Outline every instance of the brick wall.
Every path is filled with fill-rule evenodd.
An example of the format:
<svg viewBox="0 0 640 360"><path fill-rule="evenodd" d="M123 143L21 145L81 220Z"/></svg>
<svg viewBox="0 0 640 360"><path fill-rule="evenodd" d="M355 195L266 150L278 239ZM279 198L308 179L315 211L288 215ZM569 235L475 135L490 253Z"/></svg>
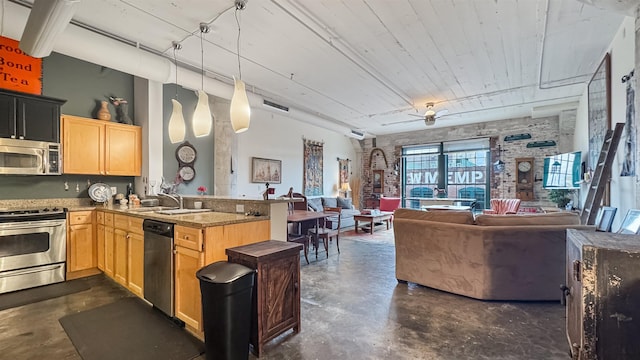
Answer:
<svg viewBox="0 0 640 360"><path fill-rule="evenodd" d="M409 145L430 144L447 141L477 138L491 138L491 164L499 158L505 163L505 171L496 175L492 169L490 177L491 198L515 198L515 159L522 157L534 157L534 173L536 178L533 201L523 202L523 206L555 206L548 199L548 192L542 188L543 161L544 157L572 150L571 140L574 136L568 133L567 119L571 119L571 116L563 116L562 132L560 128L560 121L558 116L533 119L529 117L441 128L429 128L425 130L379 136L374 139L363 140L362 165L362 200L372 198L372 170L384 170L383 196L400 196L400 172L395 170L395 166L399 161L402 147ZM526 148L527 142L551 140L556 142L556 146L537 148ZM531 133L532 139L503 142L505 136L522 133ZM498 145L503 150L498 152ZM372 156L372 149L376 150Z"/></svg>

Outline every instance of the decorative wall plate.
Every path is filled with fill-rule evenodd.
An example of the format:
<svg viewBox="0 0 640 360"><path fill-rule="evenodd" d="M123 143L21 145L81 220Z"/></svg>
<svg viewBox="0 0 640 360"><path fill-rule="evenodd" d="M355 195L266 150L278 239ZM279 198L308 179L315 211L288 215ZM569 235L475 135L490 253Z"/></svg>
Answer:
<svg viewBox="0 0 640 360"><path fill-rule="evenodd" d="M103 203L108 201L112 195L111 188L107 185L103 183L94 183L88 188L88 193L91 199L96 202Z"/></svg>
<svg viewBox="0 0 640 360"><path fill-rule="evenodd" d="M194 146L187 141L179 145L176 150L176 158L180 165L185 165L194 163L196 159L197 152Z"/></svg>
<svg viewBox="0 0 640 360"><path fill-rule="evenodd" d="M195 176L195 170L192 166L188 165L184 165L178 171L180 176L184 182L189 182L193 180Z"/></svg>

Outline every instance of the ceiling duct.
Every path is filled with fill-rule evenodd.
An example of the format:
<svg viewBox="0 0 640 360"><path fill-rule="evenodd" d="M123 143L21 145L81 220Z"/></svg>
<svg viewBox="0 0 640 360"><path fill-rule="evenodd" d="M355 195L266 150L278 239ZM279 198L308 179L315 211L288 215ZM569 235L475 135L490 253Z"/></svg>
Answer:
<svg viewBox="0 0 640 360"><path fill-rule="evenodd" d="M553 116L557 116L559 114L563 111L577 109L579 102L568 102L565 103L549 105L533 107L531 111L531 116L533 119Z"/></svg>
<svg viewBox="0 0 640 360"><path fill-rule="evenodd" d="M280 111L287 113L289 112L289 108L283 105L278 104L270 101L268 100L263 100L263 105Z"/></svg>
<svg viewBox="0 0 640 360"><path fill-rule="evenodd" d="M350 137L354 138L358 140L363 140L365 136L364 132L358 131L359 130L354 130L352 129L348 135Z"/></svg>

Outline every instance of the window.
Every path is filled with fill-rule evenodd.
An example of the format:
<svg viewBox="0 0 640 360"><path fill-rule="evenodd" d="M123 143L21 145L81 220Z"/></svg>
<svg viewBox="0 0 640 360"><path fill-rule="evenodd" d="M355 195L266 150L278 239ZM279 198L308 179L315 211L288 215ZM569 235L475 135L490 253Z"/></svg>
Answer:
<svg viewBox="0 0 640 360"><path fill-rule="evenodd" d="M489 200L485 194L489 194L488 181L489 168L488 163L488 155L489 143L488 139L473 139L461 141L405 147L402 152L403 164L402 188L403 206L413 208L420 208L420 198L429 198L438 197L476 199L478 209L486 208ZM471 204L472 200L462 203L466 205ZM440 174L447 174L442 178ZM441 192L437 190L445 189Z"/></svg>

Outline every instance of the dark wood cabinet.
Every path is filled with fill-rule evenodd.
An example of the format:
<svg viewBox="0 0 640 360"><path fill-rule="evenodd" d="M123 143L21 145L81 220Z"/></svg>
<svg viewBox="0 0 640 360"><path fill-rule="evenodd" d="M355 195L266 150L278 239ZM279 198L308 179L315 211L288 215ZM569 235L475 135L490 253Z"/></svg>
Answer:
<svg viewBox="0 0 640 360"><path fill-rule="evenodd" d="M567 302L566 314L567 335L573 359L587 360L606 359L626 360L640 359L640 343L637 338L640 331L640 275L640 236L569 229L567 235L566 287L563 288Z"/></svg>
<svg viewBox="0 0 640 360"><path fill-rule="evenodd" d="M253 296L251 342L253 354L260 356L262 345L291 328L295 334L300 331L300 252L304 246L300 244L273 240L269 240L249 245L226 249L226 253L230 262L238 263L257 270Z"/></svg>
<svg viewBox="0 0 640 360"><path fill-rule="evenodd" d="M0 137L5 138L23 139L36 141L51 142L60 142L60 107L66 101L52 98L20 93L4 90L0 90Z"/></svg>

